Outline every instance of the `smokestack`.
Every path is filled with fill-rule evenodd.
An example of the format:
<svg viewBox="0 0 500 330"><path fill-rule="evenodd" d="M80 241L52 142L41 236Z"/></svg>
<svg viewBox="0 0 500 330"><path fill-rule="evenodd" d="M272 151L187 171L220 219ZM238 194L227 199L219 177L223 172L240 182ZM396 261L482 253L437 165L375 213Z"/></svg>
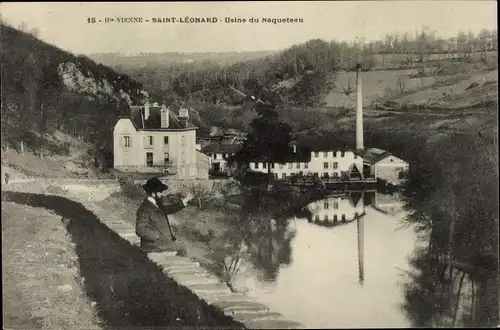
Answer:
<svg viewBox="0 0 500 330"><path fill-rule="evenodd" d="M144 114L145 120L148 120L150 112L149 103L149 101L147 101L144 108Z"/></svg>
<svg viewBox="0 0 500 330"><path fill-rule="evenodd" d="M363 116L362 95L361 72L361 64L357 64L356 69L356 127L356 150L360 150L364 149L363 124Z"/></svg>
<svg viewBox="0 0 500 330"><path fill-rule="evenodd" d="M161 116L161 128L168 128L169 126L169 109L164 105L163 104L160 112Z"/></svg>

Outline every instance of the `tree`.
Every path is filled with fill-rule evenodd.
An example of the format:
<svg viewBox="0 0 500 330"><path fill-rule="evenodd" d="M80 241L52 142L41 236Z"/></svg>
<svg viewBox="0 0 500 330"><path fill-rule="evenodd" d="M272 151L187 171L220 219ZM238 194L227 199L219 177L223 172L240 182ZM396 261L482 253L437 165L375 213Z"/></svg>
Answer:
<svg viewBox="0 0 500 330"><path fill-rule="evenodd" d="M261 102L256 102L255 109L258 115L250 124L250 131L240 150L236 154L229 158L229 162L235 162L240 165L247 165L252 161L264 162L267 166L268 175L267 180L269 180L272 164L277 163L283 164L289 161L294 155L294 151L291 145L292 139L292 130L291 126L279 120L275 106L269 103Z"/></svg>

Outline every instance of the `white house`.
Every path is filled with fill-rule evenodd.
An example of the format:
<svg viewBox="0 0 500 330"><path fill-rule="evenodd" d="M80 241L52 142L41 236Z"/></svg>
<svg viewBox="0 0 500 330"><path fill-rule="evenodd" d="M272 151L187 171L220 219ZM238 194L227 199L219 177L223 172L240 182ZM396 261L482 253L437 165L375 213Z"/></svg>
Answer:
<svg viewBox="0 0 500 330"><path fill-rule="evenodd" d="M189 122L189 109L180 109L177 115L165 106L149 105L144 106L131 106L131 113L129 117L119 118L114 128L114 168L120 171L129 172L156 173L167 173L180 178L203 178L208 177L209 160L196 149L196 127Z"/></svg>
<svg viewBox="0 0 500 330"><path fill-rule="evenodd" d="M207 155L210 159L211 165L211 169L216 172L227 172L228 171L226 159L230 156L235 154L241 147L241 145L237 144L210 143L212 144L207 145L202 148L202 152Z"/></svg>
<svg viewBox="0 0 500 330"><path fill-rule="evenodd" d="M393 155L387 151L375 148L371 148L357 152L360 157L362 157L365 166L369 167L370 173L374 177L382 179L392 184L398 184L401 182L400 173L409 169L409 164L405 161Z"/></svg>
<svg viewBox="0 0 500 330"><path fill-rule="evenodd" d="M341 178L342 172L351 173L355 167L361 174L363 167L363 159L351 151L325 151L315 151L311 152L311 158L309 162L297 162L282 164L271 164L271 172L279 179L284 179L294 174L297 174L301 172L305 175L310 174L316 174L320 177L326 177ZM250 162L250 170L266 173L268 171L266 163L258 162Z"/></svg>

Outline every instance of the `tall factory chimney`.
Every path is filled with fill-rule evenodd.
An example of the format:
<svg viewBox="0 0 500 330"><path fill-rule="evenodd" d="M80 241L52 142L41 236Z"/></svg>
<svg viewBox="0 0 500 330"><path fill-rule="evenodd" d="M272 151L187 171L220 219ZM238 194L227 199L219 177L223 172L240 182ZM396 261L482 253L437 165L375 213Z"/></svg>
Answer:
<svg viewBox="0 0 500 330"><path fill-rule="evenodd" d="M361 71L361 64L357 64L356 67L356 150L360 150L364 149L364 144L363 123L363 115L362 94Z"/></svg>

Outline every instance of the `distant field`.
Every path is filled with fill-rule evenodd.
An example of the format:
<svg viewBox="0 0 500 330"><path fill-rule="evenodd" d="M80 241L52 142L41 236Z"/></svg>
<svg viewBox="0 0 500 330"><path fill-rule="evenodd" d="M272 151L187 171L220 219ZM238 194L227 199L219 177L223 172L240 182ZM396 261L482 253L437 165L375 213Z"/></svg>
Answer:
<svg viewBox="0 0 500 330"><path fill-rule="evenodd" d="M427 89L397 98L396 101L401 104L433 104L446 106L461 107L471 106L483 102L483 103L498 99L498 69L490 71L473 73L468 79L462 80L450 85Z"/></svg>
<svg viewBox="0 0 500 330"><path fill-rule="evenodd" d="M475 104L480 101L484 102L492 100L491 94L496 94L494 90L498 81L498 71L496 63L497 52L489 52L487 65L479 60L479 54L474 54L472 63L465 63L447 60L443 62L438 67L437 63L426 65L424 77L417 77L419 69L404 69L372 70L361 73L362 82L363 106L369 106L376 102L384 102L388 100L393 100L403 104L438 102L448 102L467 105ZM327 107L355 108L356 104L356 73L341 71L336 74L334 90L324 98ZM467 88L473 83L482 84L489 84L488 88L480 89L489 96L481 98L478 92L471 91ZM452 54L434 54L436 60ZM350 87L353 92L349 95L345 95L344 91ZM382 56L396 56L388 54ZM460 98L460 103L455 101ZM470 100L465 100L471 96Z"/></svg>
<svg viewBox="0 0 500 330"><path fill-rule="evenodd" d="M418 54L376 54L372 55L374 63L373 69L392 69L396 68L401 67L403 61L407 59L414 61L421 56ZM425 61L428 63L443 60L449 60L458 57L458 54L454 54L450 53L446 54L445 53L441 54L431 54L425 57ZM498 57L498 51L491 51L487 53L487 60L492 62L496 62ZM472 54L472 61L477 62L481 60L481 53L477 52Z"/></svg>
<svg viewBox="0 0 500 330"><path fill-rule="evenodd" d="M366 106L371 104L380 98L396 93L400 93L400 87L399 80L403 82L405 91L417 89L434 84L437 78L433 77L414 78L412 80L409 76L418 73L417 69L408 69L406 70L370 71L361 73L362 77L362 82L363 104ZM336 75L335 84L335 89L325 97L326 107L348 107L352 108L356 106L356 95L355 91L349 96L343 94L343 90L348 88L349 83L354 91L356 87L356 72L340 72Z"/></svg>

